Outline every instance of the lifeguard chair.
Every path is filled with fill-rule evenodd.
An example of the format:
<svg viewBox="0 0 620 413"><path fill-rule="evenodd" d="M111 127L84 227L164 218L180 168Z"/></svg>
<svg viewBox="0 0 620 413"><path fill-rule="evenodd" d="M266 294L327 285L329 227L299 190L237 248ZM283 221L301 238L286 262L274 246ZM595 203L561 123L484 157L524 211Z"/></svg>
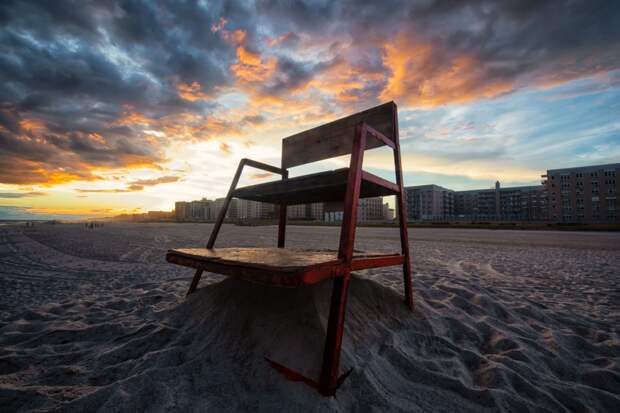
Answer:
<svg viewBox="0 0 620 413"><path fill-rule="evenodd" d="M316 283L333 278L333 288L320 378L317 382L272 361L271 365L291 379L301 381L314 387L323 395L333 395L347 374L339 376L339 366L348 288L352 271L378 267L403 265L405 304L413 311L410 254L409 249L399 140L397 106L393 101L282 139L281 168L248 159L241 160L207 244L206 248L174 249L167 252L166 261L197 269L189 288L188 295L197 289L203 270L274 286L293 287ZM246 199L279 205L278 248L213 248L232 198ZM287 211L287 205L304 204L315 202L343 202L343 217L338 251L331 252L284 248ZM401 244L401 251L390 254L366 252L361 253L353 252L359 198L396 195ZM362 169L364 150L388 145L393 151L396 183L383 179ZM350 167L291 178L288 177L288 168L351 153ZM245 165L282 175L282 180L237 188L237 184Z"/></svg>

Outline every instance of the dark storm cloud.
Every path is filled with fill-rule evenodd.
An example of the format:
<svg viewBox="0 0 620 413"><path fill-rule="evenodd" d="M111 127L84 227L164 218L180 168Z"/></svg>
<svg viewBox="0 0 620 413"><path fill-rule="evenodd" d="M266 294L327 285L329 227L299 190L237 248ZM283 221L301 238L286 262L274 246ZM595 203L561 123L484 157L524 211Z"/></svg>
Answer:
<svg viewBox="0 0 620 413"><path fill-rule="evenodd" d="M467 79L463 93L470 91L472 96L484 95L490 86L511 85L510 90L534 84L552 84L620 68L620 3L602 0L588 1L552 1L492 0L438 1L325 2L318 6L310 2L294 3L279 1L259 2L259 10L267 16L275 16L286 30L299 30L323 36L331 34L334 39L350 40L356 53L362 53L373 46L392 42L399 34L403 39L397 48L415 58L416 50L406 48L415 44L428 44L432 46L430 56L425 56L423 67L415 66L408 70L423 73L422 82L451 69L456 58L466 56L474 61L478 75ZM417 81L403 88L404 98L413 102L423 86ZM395 69L388 64L382 68L386 73Z"/></svg>
<svg viewBox="0 0 620 413"><path fill-rule="evenodd" d="M620 68L620 3L612 1L524 1L520 0L420 1L348 1L344 2L226 1L213 2L124 0L112 1L9 1L0 2L0 183L53 183L80 179L98 180L97 169L143 165L155 167L164 160L165 139L144 133L147 126L175 132L183 128L167 124L188 114L203 116L191 125L205 139L235 122L212 118L219 108L216 98L220 90L242 89L230 68L238 60L237 49L240 45L260 57L260 64L274 60L273 73L259 85L246 89L260 97L273 96L285 99L323 75L320 100L359 105L395 98L404 106L430 106L494 96L532 85L551 85ZM254 125L265 122L264 114L254 112L240 116L240 125ZM325 56L304 55L302 49L314 46L315 40L324 43ZM244 32L241 44L222 34L238 30ZM337 76L349 76L356 81L348 85ZM393 80L396 72L403 73L402 79ZM327 83L324 77L337 79Z"/></svg>
<svg viewBox="0 0 620 413"><path fill-rule="evenodd" d="M0 18L3 23L0 33L0 92L0 183L54 183L52 176L67 179L96 179L93 168L156 164L162 160L160 143L122 122L123 116L132 111L154 118L190 111L206 113L215 105L189 102L178 96L176 85L180 82L198 82L204 94L228 82L226 62L234 58L234 51L208 29L225 10L239 17L245 12L230 5L202 7L193 2L171 2L129 1L109 2L87 1L31 2L5 1L0 4Z"/></svg>
<svg viewBox="0 0 620 413"><path fill-rule="evenodd" d="M278 96L300 87L325 70L332 66L336 62L330 61L315 63L303 61L298 61L282 55L278 60L275 73L270 82L262 89L262 93L266 95Z"/></svg>

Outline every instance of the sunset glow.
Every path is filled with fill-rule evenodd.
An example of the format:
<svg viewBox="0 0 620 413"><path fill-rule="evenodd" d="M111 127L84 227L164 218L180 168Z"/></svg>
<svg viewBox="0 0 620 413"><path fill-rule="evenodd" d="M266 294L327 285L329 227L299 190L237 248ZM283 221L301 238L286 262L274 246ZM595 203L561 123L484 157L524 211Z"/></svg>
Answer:
<svg viewBox="0 0 620 413"><path fill-rule="evenodd" d="M611 2L534 3L524 8L510 2L459 2L448 9L435 2L339 7L338 2L280 8L267 3L169 4L146 2L137 7L115 2L85 2L82 7L53 12L54 2L0 6L4 20L0 33L0 218L16 216L106 216L124 212L173 209L174 201L223 197L240 159L245 156L278 166L282 137L392 99L398 104L406 185L434 183L460 189L491 186L498 179L504 184L536 184L545 169L620 161L620 34L617 5ZM363 166L372 172L390 178L392 166L389 155L370 151ZM253 170L241 180L246 183L276 178ZM321 166L334 167L347 162L338 158Z"/></svg>

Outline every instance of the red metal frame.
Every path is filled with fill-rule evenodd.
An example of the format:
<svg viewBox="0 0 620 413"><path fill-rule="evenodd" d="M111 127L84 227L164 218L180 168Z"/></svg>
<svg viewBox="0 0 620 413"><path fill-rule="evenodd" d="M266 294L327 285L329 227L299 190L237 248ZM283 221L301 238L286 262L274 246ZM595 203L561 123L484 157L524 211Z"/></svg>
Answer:
<svg viewBox="0 0 620 413"><path fill-rule="evenodd" d="M405 303L413 311L413 298L411 276L411 267L404 196L397 113L395 109L393 141L363 122L356 126L351 154L340 239L338 257L342 262L341 270L335 273L342 274L334 277L330 309L323 356L323 361L320 379L318 383L273 361L268 360L274 368L292 380L301 381L316 388L325 396L334 395L338 387L351 371L339 376L339 365L344 328L348 290L352 270L363 268L367 265L378 266L403 265ZM357 220L357 210L360 197L360 188L363 175L362 165L368 134L380 140L393 149L396 177L396 184L377 178L377 183L388 187L397 188L397 204L402 255L397 257L370 259L353 263L353 253ZM232 182L227 196L211 234L207 248L212 249L217 237L244 166L247 165L281 174L283 179L288 178L288 171L283 168L278 168L246 159L242 159ZM283 248L285 244L286 214L287 207L284 203L279 209L278 247ZM203 270L198 268L187 295L195 290Z"/></svg>

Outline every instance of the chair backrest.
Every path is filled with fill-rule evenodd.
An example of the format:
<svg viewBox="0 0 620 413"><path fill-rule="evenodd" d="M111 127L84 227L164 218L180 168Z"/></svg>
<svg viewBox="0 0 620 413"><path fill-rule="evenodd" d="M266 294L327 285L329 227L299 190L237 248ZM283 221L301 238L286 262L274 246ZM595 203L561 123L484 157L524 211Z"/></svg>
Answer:
<svg viewBox="0 0 620 413"><path fill-rule="evenodd" d="M373 128L380 132L388 138L393 140L397 126L395 123L397 107L393 101L378 106L296 134L283 139L282 144L282 168L286 169L292 167L351 153L356 125L363 121ZM372 149L385 144L374 137L368 135L366 149Z"/></svg>

